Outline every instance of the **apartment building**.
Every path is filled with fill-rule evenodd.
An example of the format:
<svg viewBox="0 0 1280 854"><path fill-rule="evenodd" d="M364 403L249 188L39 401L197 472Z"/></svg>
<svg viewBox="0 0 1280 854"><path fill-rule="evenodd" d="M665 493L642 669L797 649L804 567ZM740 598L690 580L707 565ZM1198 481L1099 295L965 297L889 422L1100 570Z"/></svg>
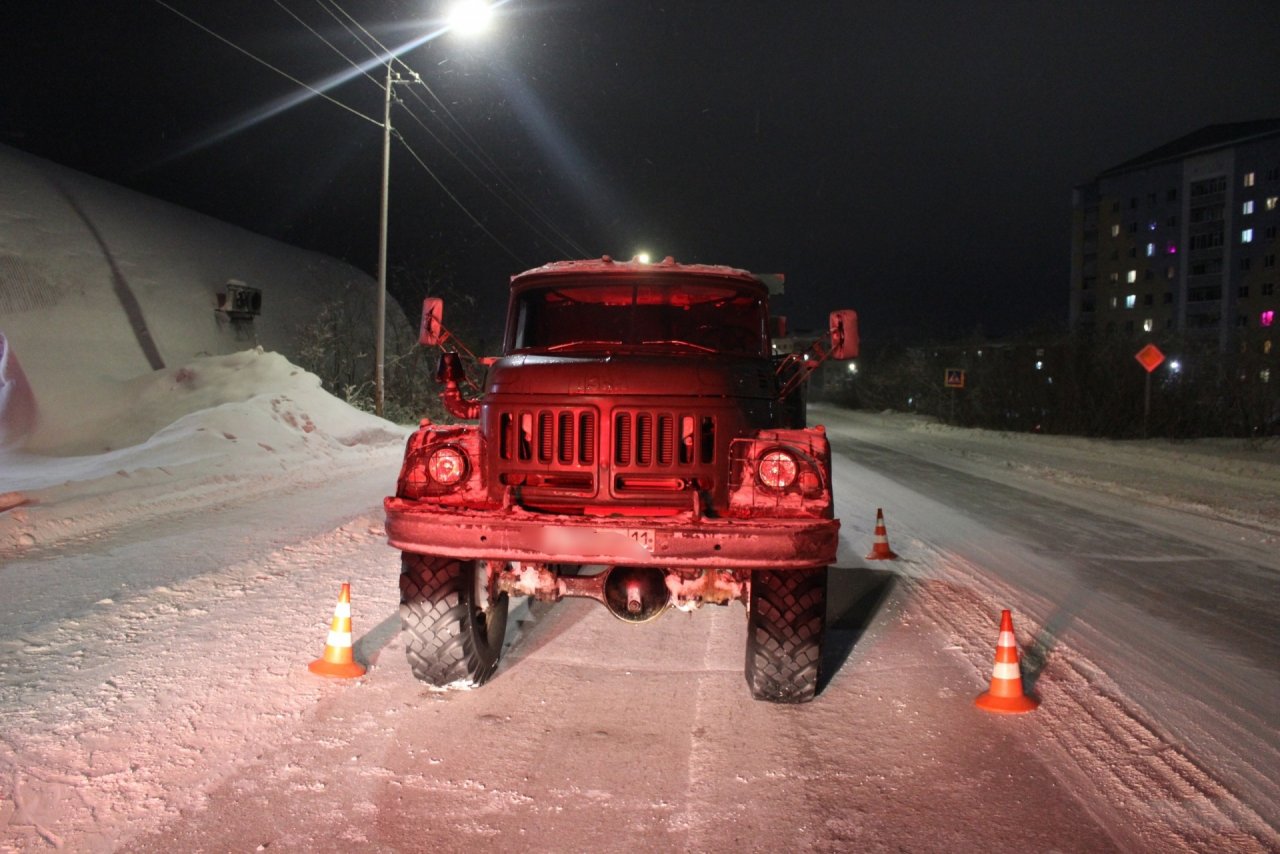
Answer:
<svg viewBox="0 0 1280 854"><path fill-rule="evenodd" d="M1195 340L1219 350L1280 357L1280 237L1280 119L1208 126L1112 168L1074 190L1070 307L1072 330L1131 335L1140 341ZM1264 367L1264 382L1271 376Z"/></svg>

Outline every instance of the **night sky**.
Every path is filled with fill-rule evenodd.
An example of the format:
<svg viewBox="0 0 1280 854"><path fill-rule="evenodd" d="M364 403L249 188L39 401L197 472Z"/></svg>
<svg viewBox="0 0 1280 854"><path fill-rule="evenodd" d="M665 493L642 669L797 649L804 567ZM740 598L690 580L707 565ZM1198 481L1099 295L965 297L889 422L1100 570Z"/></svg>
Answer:
<svg viewBox="0 0 1280 854"><path fill-rule="evenodd" d="M423 86L401 86L392 122L407 144L393 143L390 254L395 294L412 306L423 293L401 269L447 277L500 306L509 274L554 259L640 252L788 275L785 309L799 324L818 324L828 308L857 308L868 344L960 335L980 328L996 336L1066 321L1072 187L1112 166L1208 124L1280 117L1280 2L896 2L888 3L509 0L485 36L442 35L402 55L457 120L452 123ZM7 0L0 65L0 142L375 272L384 70L353 71L372 56L338 21L396 47L439 30L446 4L432 0L164 0ZM262 112L306 91L175 13L183 13L248 52L310 85L345 71L354 78L326 92L343 106L313 96L269 117Z"/></svg>

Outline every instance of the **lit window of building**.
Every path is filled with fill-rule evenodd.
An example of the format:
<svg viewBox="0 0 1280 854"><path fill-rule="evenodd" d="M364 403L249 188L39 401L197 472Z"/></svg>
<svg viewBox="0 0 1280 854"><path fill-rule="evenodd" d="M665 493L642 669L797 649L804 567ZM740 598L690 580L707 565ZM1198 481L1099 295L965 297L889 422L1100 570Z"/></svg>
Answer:
<svg viewBox="0 0 1280 854"><path fill-rule="evenodd" d="M1259 371L1259 377L1262 383L1268 383L1270 379L1271 372L1269 368L1265 368Z"/></svg>
<svg viewBox="0 0 1280 854"><path fill-rule="evenodd" d="M1177 254L1177 247L1175 243L1171 242L1167 246L1166 250L1168 254L1172 255Z"/></svg>
<svg viewBox="0 0 1280 854"><path fill-rule="evenodd" d="M1125 305L1126 309L1133 309L1136 305L1136 294L1128 294L1125 299Z"/></svg>
<svg viewBox="0 0 1280 854"><path fill-rule="evenodd" d="M1111 235L1116 238L1120 232L1120 224L1113 224L1111 227Z"/></svg>
<svg viewBox="0 0 1280 854"><path fill-rule="evenodd" d="M1260 313L1259 320L1261 326L1265 327L1269 327L1273 325L1275 313L1273 310L1267 310Z"/></svg>
<svg viewBox="0 0 1280 854"><path fill-rule="evenodd" d="M1280 207L1280 197L1274 196L1266 197L1265 204L1266 211L1275 211L1279 205Z"/></svg>
<svg viewBox="0 0 1280 854"><path fill-rule="evenodd" d="M1242 203L1242 215L1250 215L1254 213L1254 200L1247 200Z"/></svg>
<svg viewBox="0 0 1280 854"><path fill-rule="evenodd" d="M1243 174L1243 187L1251 187L1255 186L1256 175L1253 171Z"/></svg>
<svg viewBox="0 0 1280 854"><path fill-rule="evenodd" d="M1130 269L1127 274L1127 283L1133 283L1137 281L1137 273L1136 269Z"/></svg>
<svg viewBox="0 0 1280 854"><path fill-rule="evenodd" d="M1143 330L1147 332L1152 331L1153 327L1153 320L1150 318L1148 318L1143 320Z"/></svg>
<svg viewBox="0 0 1280 854"><path fill-rule="evenodd" d="M1251 243L1253 239L1253 228L1247 228L1242 230L1241 235L1241 243Z"/></svg>
<svg viewBox="0 0 1280 854"><path fill-rule="evenodd" d="M1153 257L1155 253L1155 243L1148 243L1146 249L1146 253L1147 257Z"/></svg>

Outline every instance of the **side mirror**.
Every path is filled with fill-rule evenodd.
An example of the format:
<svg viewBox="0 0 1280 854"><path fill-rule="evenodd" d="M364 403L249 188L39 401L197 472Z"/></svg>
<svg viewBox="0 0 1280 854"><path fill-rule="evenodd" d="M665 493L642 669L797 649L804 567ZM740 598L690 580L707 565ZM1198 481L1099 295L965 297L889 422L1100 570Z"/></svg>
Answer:
<svg viewBox="0 0 1280 854"><path fill-rule="evenodd" d="M838 310L831 313L829 317L829 328L832 349L831 354L832 358L839 360L846 360L856 358L859 352L859 338L857 313L852 310Z"/></svg>
<svg viewBox="0 0 1280 854"><path fill-rule="evenodd" d="M444 343L449 335L442 325L443 299L436 297L428 297L424 299L419 338L419 343L428 346L437 346Z"/></svg>

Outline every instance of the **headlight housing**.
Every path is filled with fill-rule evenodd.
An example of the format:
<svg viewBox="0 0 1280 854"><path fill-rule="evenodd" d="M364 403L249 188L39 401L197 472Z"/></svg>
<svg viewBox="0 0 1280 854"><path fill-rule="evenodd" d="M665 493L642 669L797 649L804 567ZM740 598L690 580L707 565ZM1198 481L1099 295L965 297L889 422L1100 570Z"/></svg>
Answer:
<svg viewBox="0 0 1280 854"><path fill-rule="evenodd" d="M449 425L425 425L409 438L397 488L397 497L413 500L432 498L454 501L473 501L481 497L484 487L479 476L482 457L482 443L477 429L471 426Z"/></svg>
<svg viewBox="0 0 1280 854"><path fill-rule="evenodd" d="M764 486L776 490L785 490L795 482L799 469L799 465L795 456L783 448L771 448L759 456L757 464L757 477Z"/></svg>
<svg viewBox="0 0 1280 854"><path fill-rule="evenodd" d="M442 486L451 487L465 480L469 470L469 464L465 453L458 447L451 445L443 445L431 451L426 461L426 473L431 480Z"/></svg>

